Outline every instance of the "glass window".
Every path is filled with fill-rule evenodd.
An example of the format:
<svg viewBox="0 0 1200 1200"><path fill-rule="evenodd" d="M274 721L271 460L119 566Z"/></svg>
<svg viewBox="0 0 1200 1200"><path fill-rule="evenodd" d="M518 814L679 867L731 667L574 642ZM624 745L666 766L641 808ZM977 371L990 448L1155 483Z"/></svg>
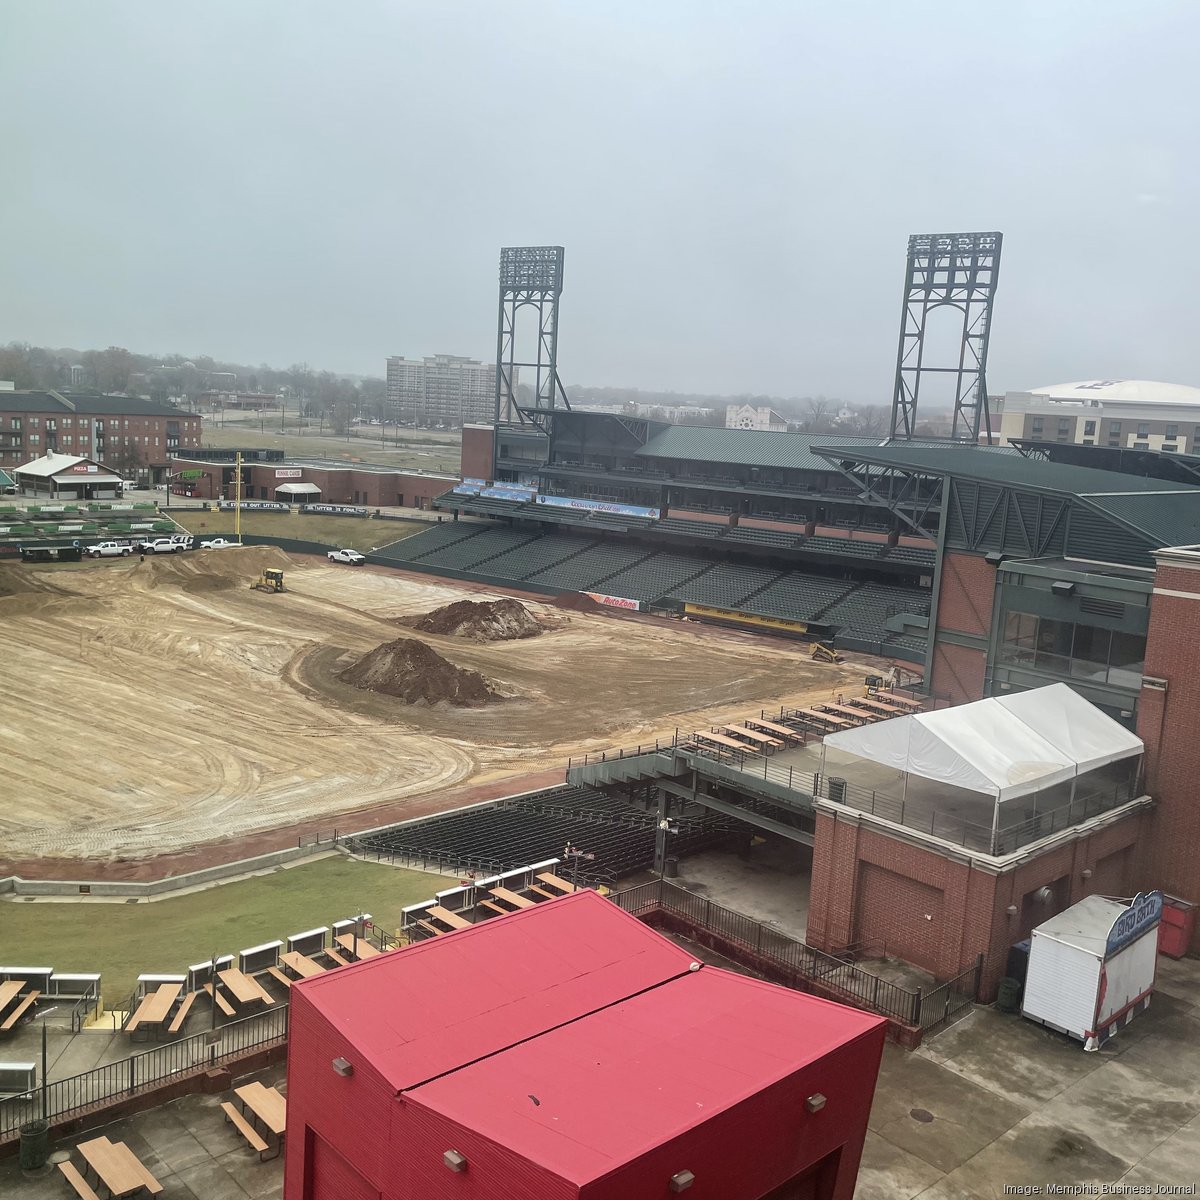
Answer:
<svg viewBox="0 0 1200 1200"><path fill-rule="evenodd" d="M1143 671L1146 635L1120 632L1113 632L1111 636L1111 645L1109 663L1109 683L1132 687L1140 686Z"/></svg>
<svg viewBox="0 0 1200 1200"><path fill-rule="evenodd" d="M1164 436L1169 439L1174 439L1178 437L1178 426L1176 425L1168 424L1166 428Z"/></svg>
<svg viewBox="0 0 1200 1200"><path fill-rule="evenodd" d="M1121 421L1115 420L1110 423L1109 430L1110 434L1120 433L1121 429Z"/></svg>
<svg viewBox="0 0 1200 1200"><path fill-rule="evenodd" d="M1084 429L1085 435L1094 436L1096 431L1096 420L1089 420L1085 422L1085 427Z"/></svg>
<svg viewBox="0 0 1200 1200"><path fill-rule="evenodd" d="M1147 423L1140 423L1137 427L1137 437L1147 437L1149 433L1149 427Z"/></svg>
<svg viewBox="0 0 1200 1200"><path fill-rule="evenodd" d="M1111 636L1110 630L1094 626L1079 624L1075 626L1073 646L1073 659L1071 673L1075 677L1096 679L1101 682L1105 679Z"/></svg>

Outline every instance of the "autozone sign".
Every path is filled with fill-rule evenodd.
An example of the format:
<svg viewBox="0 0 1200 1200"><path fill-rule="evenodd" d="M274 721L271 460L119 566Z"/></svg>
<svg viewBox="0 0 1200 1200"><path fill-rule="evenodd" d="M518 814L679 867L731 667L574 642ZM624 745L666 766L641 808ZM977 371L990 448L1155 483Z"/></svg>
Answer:
<svg viewBox="0 0 1200 1200"><path fill-rule="evenodd" d="M641 602L637 600L588 591L583 593L600 604L624 609L641 610Z"/></svg>
<svg viewBox="0 0 1200 1200"><path fill-rule="evenodd" d="M301 469L276 469L273 476L277 479L301 479L303 473Z"/></svg>

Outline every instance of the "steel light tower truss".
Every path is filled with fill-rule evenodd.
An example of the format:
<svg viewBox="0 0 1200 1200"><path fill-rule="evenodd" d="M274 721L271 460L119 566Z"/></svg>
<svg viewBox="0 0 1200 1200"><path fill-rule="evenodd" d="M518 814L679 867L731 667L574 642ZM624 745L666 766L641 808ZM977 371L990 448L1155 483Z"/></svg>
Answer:
<svg viewBox="0 0 1200 1200"><path fill-rule="evenodd" d="M502 247L500 258L495 419L497 423L517 421L534 424L545 430L549 423L547 415L557 407L570 408L557 368L559 300L563 284L564 248L560 246ZM536 313L537 325L536 348L532 362L518 360L517 331L519 318ZM517 394L518 373L522 369L532 373L533 404L521 404Z"/></svg>
<svg viewBox="0 0 1200 1200"><path fill-rule="evenodd" d="M953 376L954 400L951 438L975 442L983 435L991 442L991 426L986 383L986 365L993 301L999 273L1002 238L1001 232L911 235L908 245L905 291L890 428L890 437L903 440L914 438L921 385L926 376ZM946 306L961 312L962 322L957 362L930 362L926 345L926 326L932 311Z"/></svg>

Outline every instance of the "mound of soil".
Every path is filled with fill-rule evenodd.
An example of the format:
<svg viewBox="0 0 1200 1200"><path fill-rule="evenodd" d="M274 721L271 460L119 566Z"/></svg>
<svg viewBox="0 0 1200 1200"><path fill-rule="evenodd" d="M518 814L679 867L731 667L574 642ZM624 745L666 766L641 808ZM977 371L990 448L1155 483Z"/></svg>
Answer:
<svg viewBox="0 0 1200 1200"><path fill-rule="evenodd" d="M555 606L566 610L586 613L603 611L604 606L585 594L580 592L559 594L551 603Z"/></svg>
<svg viewBox="0 0 1200 1200"><path fill-rule="evenodd" d="M361 690L367 690L395 697L409 704L424 703L431 706L443 703L464 707L485 705L502 699L480 673L455 666L422 642L415 639L401 638L378 646L339 674L342 680Z"/></svg>
<svg viewBox="0 0 1200 1200"><path fill-rule="evenodd" d="M514 640L539 636L545 631L537 618L518 601L511 598L504 598L494 601L477 601L466 600L455 602L432 611L416 622L415 628L424 632L456 636L482 641Z"/></svg>

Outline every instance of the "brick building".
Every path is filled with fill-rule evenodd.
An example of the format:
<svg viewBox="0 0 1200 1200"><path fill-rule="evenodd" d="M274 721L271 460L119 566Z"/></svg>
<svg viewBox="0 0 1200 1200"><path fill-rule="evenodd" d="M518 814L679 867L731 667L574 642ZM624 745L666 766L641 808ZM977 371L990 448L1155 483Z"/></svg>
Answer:
<svg viewBox="0 0 1200 1200"><path fill-rule="evenodd" d="M201 445L201 418L158 402L135 398L69 391L0 391L0 469L7 470L49 452L101 460L127 478L154 483L161 482L172 455Z"/></svg>
<svg viewBox="0 0 1200 1200"><path fill-rule="evenodd" d="M278 500L290 503L321 503L370 507L405 507L424 509L456 482L453 476L422 472L408 472L371 464L308 460L266 461L243 456L241 496L243 500ZM171 461L172 494L207 500L232 500L236 494L235 451L203 451L203 457L180 456Z"/></svg>

